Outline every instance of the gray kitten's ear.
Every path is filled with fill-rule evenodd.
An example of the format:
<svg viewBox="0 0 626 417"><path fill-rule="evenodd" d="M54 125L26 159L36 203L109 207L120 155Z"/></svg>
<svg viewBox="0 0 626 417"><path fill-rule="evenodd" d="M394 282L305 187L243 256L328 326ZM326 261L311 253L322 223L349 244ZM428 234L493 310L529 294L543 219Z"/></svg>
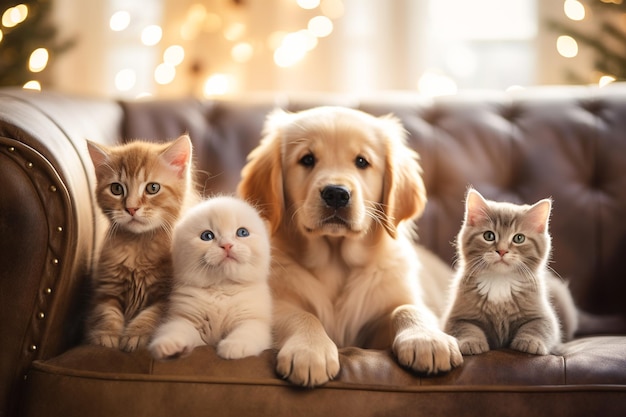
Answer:
<svg viewBox="0 0 626 417"><path fill-rule="evenodd" d="M552 203L551 199L543 199L531 206L528 210L525 217L527 222L533 229L539 233L543 233L547 230L550 216Z"/></svg>
<svg viewBox="0 0 626 417"><path fill-rule="evenodd" d="M192 152L192 146L190 138L188 135L182 135L170 144L161 155L164 162L176 170L179 176L183 176L190 163Z"/></svg>
<svg viewBox="0 0 626 417"><path fill-rule="evenodd" d="M487 217L488 205L487 201L485 200L479 192L472 188L469 188L467 193L466 200L465 221L467 225L473 226L479 221Z"/></svg>
<svg viewBox="0 0 626 417"><path fill-rule="evenodd" d="M107 150L103 147L93 142L86 140L87 145L90 156L93 163L96 168L105 164L108 163L109 158L109 154Z"/></svg>

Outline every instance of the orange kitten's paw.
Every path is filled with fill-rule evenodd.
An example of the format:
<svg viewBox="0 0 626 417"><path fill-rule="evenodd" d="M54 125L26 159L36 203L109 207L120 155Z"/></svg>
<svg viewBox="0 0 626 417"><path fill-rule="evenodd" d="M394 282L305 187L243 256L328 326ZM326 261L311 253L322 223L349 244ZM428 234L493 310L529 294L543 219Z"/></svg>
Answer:
<svg viewBox="0 0 626 417"><path fill-rule="evenodd" d="M459 339L459 344L460 350L463 355L475 355L480 354L486 352L490 350L489 346L485 338L469 338Z"/></svg>
<svg viewBox="0 0 626 417"><path fill-rule="evenodd" d="M99 332L99 333L91 335L89 340L91 344L105 347L118 349L120 346L120 335L113 333L109 333Z"/></svg>
<svg viewBox="0 0 626 417"><path fill-rule="evenodd" d="M549 354L549 350L544 341L538 338L529 337L528 335L523 337L517 337L511 342L510 348L516 350L532 354L541 355L545 355Z"/></svg>
<svg viewBox="0 0 626 417"><path fill-rule="evenodd" d="M463 363L463 358L456 339L438 330L421 330L409 328L398 333L395 338L392 347L399 363L404 366L421 373L434 374L441 372L447 372Z"/></svg>
<svg viewBox="0 0 626 417"><path fill-rule="evenodd" d="M150 334L144 334L142 335L134 335L130 336L126 335L120 338L120 349L128 352L132 352L140 348L146 347L148 343L150 338Z"/></svg>

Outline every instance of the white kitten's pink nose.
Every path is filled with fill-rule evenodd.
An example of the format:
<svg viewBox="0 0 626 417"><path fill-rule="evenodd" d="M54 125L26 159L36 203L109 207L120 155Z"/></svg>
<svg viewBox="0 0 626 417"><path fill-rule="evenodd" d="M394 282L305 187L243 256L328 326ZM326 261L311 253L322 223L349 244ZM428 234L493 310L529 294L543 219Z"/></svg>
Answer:
<svg viewBox="0 0 626 417"><path fill-rule="evenodd" d="M136 215L134 214L140 209L138 208L128 208L127 206L126 211L132 216Z"/></svg>
<svg viewBox="0 0 626 417"><path fill-rule="evenodd" d="M228 253L232 248L234 246L230 243L225 243L220 246Z"/></svg>
<svg viewBox="0 0 626 417"><path fill-rule="evenodd" d="M496 250L497 253L502 257L509 252L506 250Z"/></svg>

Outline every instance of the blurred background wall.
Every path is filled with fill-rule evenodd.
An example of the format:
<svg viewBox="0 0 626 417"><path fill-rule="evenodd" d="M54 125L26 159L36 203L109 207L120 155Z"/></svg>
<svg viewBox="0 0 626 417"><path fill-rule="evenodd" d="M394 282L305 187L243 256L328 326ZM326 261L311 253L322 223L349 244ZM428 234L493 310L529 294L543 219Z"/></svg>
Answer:
<svg viewBox="0 0 626 417"><path fill-rule="evenodd" d="M30 81L29 88L52 88L73 93L124 98L195 96L203 97L263 91L329 91L365 94L391 90L418 91L428 95L450 94L466 89L503 89L545 84L604 83L624 77L626 43L622 28L626 27L626 10L620 0L293 0L41 0L37 1L1 1L0 52L0 83L22 85ZM3 81L3 72L20 55L22 78ZM46 50L33 57L35 50Z"/></svg>

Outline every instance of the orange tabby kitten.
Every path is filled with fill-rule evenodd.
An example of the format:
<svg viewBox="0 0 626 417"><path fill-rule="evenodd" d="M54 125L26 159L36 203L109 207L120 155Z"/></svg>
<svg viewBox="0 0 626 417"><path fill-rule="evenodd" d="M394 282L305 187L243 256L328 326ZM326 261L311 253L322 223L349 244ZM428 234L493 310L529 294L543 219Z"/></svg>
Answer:
<svg viewBox="0 0 626 417"><path fill-rule="evenodd" d="M102 247L99 260L94 274L92 307L87 320L87 339L88 343L130 351L146 346L163 315L172 280L172 263L170 251L172 229L186 203L194 192L191 180L191 140L185 135L172 142L161 144L137 141L114 147L106 147L87 141L90 155L94 165L97 179L96 193L97 203L111 223Z"/></svg>

